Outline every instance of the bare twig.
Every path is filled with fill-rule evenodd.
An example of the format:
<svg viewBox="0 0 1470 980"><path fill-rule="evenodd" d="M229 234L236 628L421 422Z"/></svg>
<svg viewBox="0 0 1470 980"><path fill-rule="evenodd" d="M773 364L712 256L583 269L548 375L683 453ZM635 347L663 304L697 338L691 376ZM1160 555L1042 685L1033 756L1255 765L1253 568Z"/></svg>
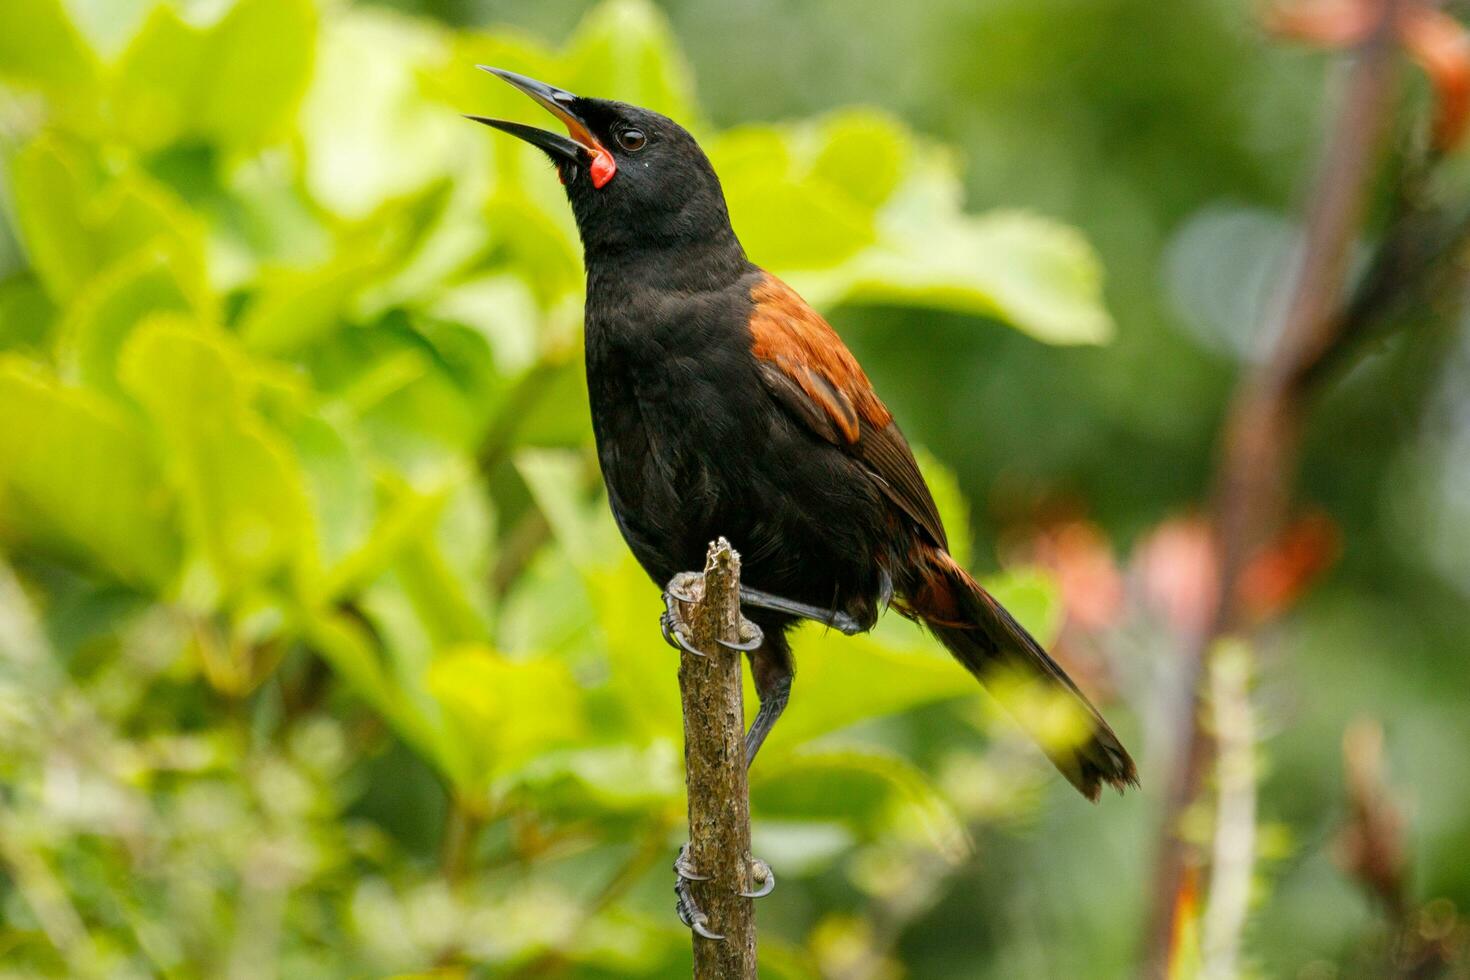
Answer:
<svg viewBox="0 0 1470 980"><path fill-rule="evenodd" d="M724 649L718 641L740 641L739 557L724 538L710 545L703 580L695 580L693 602L683 604L684 617L692 632L692 646L705 655L681 652L679 676L684 723L691 864L710 879L690 883L711 930L725 937L721 942L694 937L694 977L698 980L741 980L756 977L756 940L752 901L739 893L751 891L749 802L745 760L741 654Z"/></svg>
<svg viewBox="0 0 1470 980"><path fill-rule="evenodd" d="M1275 350L1241 381L1228 414L1217 476L1214 527L1217 538L1217 591L1207 625L1188 638L1184 651L1183 687L1170 729L1179 750L1170 779L1143 964L1147 977L1166 978L1174 955L1180 909L1190 870L1200 860L1181 833L1181 818L1198 794L1212 753L1209 735L1200 724L1200 690L1207 658L1219 639L1239 627L1238 584L1248 563L1281 526L1286 510L1307 391L1306 379L1344 334L1343 302L1350 248L1361 224L1365 200L1389 123L1396 71L1392 24L1400 0L1374 0L1375 26L1359 47L1312 198L1301 257Z"/></svg>
<svg viewBox="0 0 1470 980"><path fill-rule="evenodd" d="M1360 720L1348 728L1342 741L1349 810L1348 819L1337 837L1336 856L1339 865L1382 909L1388 929L1382 949L1371 955L1374 975L1404 980L1428 980L1445 975L1464 976L1463 972L1454 972L1457 964L1463 967L1462 955L1470 932L1450 901L1441 899L1423 904L1414 897L1411 882L1412 855L1409 850L1406 818L1394 802L1394 792L1386 777L1383 729L1376 721Z"/></svg>
<svg viewBox="0 0 1470 980"><path fill-rule="evenodd" d="M1337 859L1340 866L1375 900L1380 903L1393 923L1398 927L1409 919L1411 910L1407 876L1409 864L1405 840L1405 819L1393 802L1385 774L1383 729L1377 722L1364 719L1352 724L1343 735L1343 754L1350 816L1337 839Z"/></svg>
<svg viewBox="0 0 1470 980"><path fill-rule="evenodd" d="M1212 856L1212 873L1202 932L1203 964L1201 975L1208 980L1232 980L1239 975L1240 943L1249 909L1251 882L1256 853L1256 759L1255 729L1250 699L1251 655L1244 645L1224 644L1211 656L1210 681L1214 734L1219 748L1217 769L1218 801Z"/></svg>

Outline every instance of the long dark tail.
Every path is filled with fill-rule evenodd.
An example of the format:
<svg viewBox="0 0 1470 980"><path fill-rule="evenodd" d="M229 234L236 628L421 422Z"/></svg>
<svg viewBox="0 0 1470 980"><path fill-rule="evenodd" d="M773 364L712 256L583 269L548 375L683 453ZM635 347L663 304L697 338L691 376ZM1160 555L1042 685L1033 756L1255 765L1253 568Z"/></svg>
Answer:
<svg viewBox="0 0 1470 980"><path fill-rule="evenodd" d="M1064 671L1014 618L943 550L924 543L916 549L906 575L900 577L901 611L925 624L952 654L1005 703L1008 679L1042 684L1044 690L1063 693L1079 710L1088 727L1082 737L1059 744L1054 732L1030 731L1057 768L1083 795L1096 802L1104 781L1121 791L1128 785L1138 786L1136 765L1102 716ZM1026 725L1024 714L1017 717Z"/></svg>

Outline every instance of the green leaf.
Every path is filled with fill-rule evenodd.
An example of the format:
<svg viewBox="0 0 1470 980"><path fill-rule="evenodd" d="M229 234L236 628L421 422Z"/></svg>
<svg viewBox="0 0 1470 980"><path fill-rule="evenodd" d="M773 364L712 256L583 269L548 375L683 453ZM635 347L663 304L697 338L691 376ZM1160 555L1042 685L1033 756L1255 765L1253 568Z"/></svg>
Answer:
<svg viewBox="0 0 1470 980"><path fill-rule="evenodd" d="M1101 270L1094 254L1079 233L1063 225L1022 212L998 212L977 218L954 213L952 206L937 204L950 195L920 188L907 190L879 216L882 228L878 244L839 269L827 273L793 276L792 281L813 304L828 305L839 302L896 303L930 306L996 317L1049 344L1095 344L1111 339L1112 322L1102 305Z"/></svg>
<svg viewBox="0 0 1470 980"><path fill-rule="evenodd" d="M264 266L257 270L257 288L237 328L249 348L276 355L296 353L317 343L347 323L363 308L378 309L416 301L427 284L421 282L408 295L396 295L401 286L396 280L427 240L452 200L448 181L436 181L413 193L383 202L369 215L338 228L332 258L310 266Z"/></svg>
<svg viewBox="0 0 1470 980"><path fill-rule="evenodd" d="M807 819L793 814L790 819L774 819L761 810L752 826L752 851L759 854L773 867L780 867L784 874L798 876L813 874L830 865L859 843L849 824L837 819L825 820Z"/></svg>
<svg viewBox="0 0 1470 980"><path fill-rule="evenodd" d="M914 625L890 613L873 633L849 637L808 624L794 636L793 644L800 667L793 687L792 704L774 730L762 758L769 752L773 756L812 739L867 720L910 710L917 706L963 696L980 696L975 679ZM757 702L752 688L747 694L747 704L753 707ZM822 692L820 697L804 698L802 691Z"/></svg>
<svg viewBox="0 0 1470 980"><path fill-rule="evenodd" d="M174 503L145 439L126 418L89 392L63 387L20 358L0 358L0 435L0 537L73 556L126 583L160 591L172 576L179 550L173 519Z"/></svg>
<svg viewBox="0 0 1470 980"><path fill-rule="evenodd" d="M472 775L468 756L458 737L452 737L438 714L421 708L421 701L399 679L388 675L374 648L374 638L358 619L338 613L325 613L306 618L305 629L307 639L352 690L385 719L405 742L426 758L438 764L449 776L469 780Z"/></svg>
<svg viewBox="0 0 1470 980"><path fill-rule="evenodd" d="M105 61L113 61L136 33L158 0L61 0L78 28Z"/></svg>
<svg viewBox="0 0 1470 980"><path fill-rule="evenodd" d="M577 451L526 449L515 454L515 466L527 485L537 506L550 524L556 540L575 566L586 572L608 567L619 560L624 552L621 540L609 516L605 497L588 494L588 465L583 454Z"/></svg>
<svg viewBox="0 0 1470 980"><path fill-rule="evenodd" d="M223 145L248 148L274 141L284 135L306 88L312 66L316 37L316 12L312 0L239 0L208 36L206 76L202 79L197 131Z"/></svg>
<svg viewBox="0 0 1470 980"><path fill-rule="evenodd" d="M48 133L30 142L14 159L10 173L19 229L34 268L52 298L62 303L70 299L86 282L118 261L146 248L162 253L188 296L205 296L204 225L172 194L140 173L128 172L108 178L90 152L78 144Z"/></svg>
<svg viewBox="0 0 1470 980"><path fill-rule="evenodd" d="M730 174L726 195L735 230L753 260L784 275L800 270L817 270L837 267L852 260L878 240L872 220L848 199L821 182L780 179L768 181L737 171Z"/></svg>
<svg viewBox="0 0 1470 980"><path fill-rule="evenodd" d="M913 141L904 127L891 116L869 110L851 109L834 113L823 122L818 135L820 142L812 167L814 174L835 189L851 197L870 209L876 210L890 199L909 170Z"/></svg>
<svg viewBox="0 0 1470 980"><path fill-rule="evenodd" d="M511 660L483 646L466 646L449 651L436 658L428 673L427 686L457 724L460 736L472 753L478 771L486 777L501 773L548 749L567 743L582 733L581 692L564 663L548 657Z"/></svg>
<svg viewBox="0 0 1470 980"><path fill-rule="evenodd" d="M99 59L73 21L61 0L5 0L0 6L0 77L25 85L40 87L57 96L80 101L93 91L100 69Z"/></svg>
<svg viewBox="0 0 1470 980"><path fill-rule="evenodd" d="M28 275L17 275L0 282L0 350L26 350L39 351L45 347L57 316L57 310L36 279Z"/></svg>
<svg viewBox="0 0 1470 980"><path fill-rule="evenodd" d="M751 126L720 135L709 147L711 160L721 176L734 228L754 261L783 274L796 269L830 269L850 260L876 241L876 231L869 209L825 180L814 178L809 163L811 154L798 152L807 132L771 126Z"/></svg>
<svg viewBox="0 0 1470 980"><path fill-rule="evenodd" d="M121 58L115 72L112 99L121 131L140 148L155 149L186 138L200 138L228 148L252 148L282 136L308 81L315 39L315 14L309 0L238 0L218 22L203 28L183 19L172 7L156 6Z"/></svg>
<svg viewBox="0 0 1470 980"><path fill-rule="evenodd" d="M872 111L845 111L815 124L741 127L708 140L711 158L723 181L734 225L752 258L788 279L810 302L823 307L849 302L927 306L995 317L1051 344L1101 343L1111 336L1112 324L1102 304L1101 275L1096 257L1077 232L1039 217L1017 212L999 212L977 218L964 213L959 176L943 153L918 141L895 119Z"/></svg>
<svg viewBox="0 0 1470 980"><path fill-rule="evenodd" d="M33 267L53 298L63 300L94 272L100 261L93 233L84 210L84 202L89 201L98 181L95 165L88 155L55 137L42 136L25 146L11 162L10 179L18 229Z"/></svg>
<svg viewBox="0 0 1470 980"><path fill-rule="evenodd" d="M512 377L535 366L539 352L541 315L528 281L520 276L501 274L462 282L439 294L430 311L433 316L472 327L490 343L498 373Z"/></svg>
<svg viewBox="0 0 1470 980"><path fill-rule="evenodd" d="M316 565L318 558L314 524L302 472L286 441L262 422L251 405L255 382L242 355L224 337L175 318L155 318L137 329L122 352L120 374L124 387L148 412L169 448L174 478L182 494L190 542L207 564L209 577L198 584L203 602L237 598L284 572L295 572L299 583Z"/></svg>
<svg viewBox="0 0 1470 980"><path fill-rule="evenodd" d="M203 75L207 67L207 32L187 22L170 6L155 6L143 26L121 57L114 74L112 100L120 132L142 149L158 149L194 131Z"/></svg>
<svg viewBox="0 0 1470 980"><path fill-rule="evenodd" d="M484 115L513 118L529 109L536 111L524 96L497 79L472 69L478 65L499 67L554 83L563 70L560 56L548 45L532 35L506 27L498 27L490 31L467 31L454 34L443 52L444 60L435 66L424 81L426 90L446 106L455 106Z"/></svg>
<svg viewBox="0 0 1470 980"><path fill-rule="evenodd" d="M435 96L463 111L508 118L535 119L538 112L524 96L494 79L463 70L481 63L529 75L582 95L615 98L659 111L693 128L697 121L691 73L667 20L656 6L643 0L614 0L593 6L560 52L535 38L504 29L456 36L444 64L436 67L429 85Z"/></svg>
<svg viewBox="0 0 1470 980"><path fill-rule="evenodd" d="M419 20L351 7L331 15L317 52L316 69L302 107L302 134L306 158L305 179L312 196L330 211L347 218L362 218L386 200L415 192L489 151L485 140L455 113L425 99L418 74L425 66L440 62L447 47L444 37Z"/></svg>
<svg viewBox="0 0 1470 980"><path fill-rule="evenodd" d="M869 818L900 822L897 829L924 837L951 862L961 862L973 848L961 819L921 769L896 754L866 747L809 748L768 762L763 756L754 774L753 798L776 813L790 817L799 816L851 820L863 814L857 803L874 783L889 797L882 808L870 810Z"/></svg>
<svg viewBox="0 0 1470 980"><path fill-rule="evenodd" d="M365 540L369 540L373 514L373 484L363 446L346 425L324 416L303 410L276 417L276 425L290 442L293 453L301 466L314 523L320 538L322 564L326 567L347 562L349 554ZM324 601L333 601L343 596L341 592L334 593L326 583L329 577L323 583Z"/></svg>
<svg viewBox="0 0 1470 980"><path fill-rule="evenodd" d="M625 744L560 749L538 754L510 776L511 785L535 792L539 806L553 812L599 810L643 816L676 806L682 799L684 780L681 759L673 739L656 739L641 747Z"/></svg>
<svg viewBox="0 0 1470 980"><path fill-rule="evenodd" d="M336 328L349 299L369 281L374 264L359 253L349 253L321 267L309 269L269 269L261 276L261 292L250 305L240 323L238 331L244 343L253 350L269 354L291 353L309 345Z"/></svg>
<svg viewBox="0 0 1470 980"><path fill-rule="evenodd" d="M626 551L616 566L596 572L587 579L587 590L605 641L610 684L619 699L625 719L632 730L650 738L680 739L682 731L682 712L677 677L678 652L671 650L658 635L658 618L663 610L660 591ZM748 707L757 703L751 690L747 689L745 700ZM775 729L779 734L785 721Z"/></svg>
<svg viewBox="0 0 1470 980"><path fill-rule="evenodd" d="M430 536L444 506L450 487L444 486L422 491L400 488L389 493L389 500L381 506L369 532L353 539L357 544L330 567L324 576L321 595L317 601L325 605L338 602L360 591L389 568L412 542ZM329 484L313 475L314 493L332 492L337 482ZM332 522L324 518L324 526L330 527Z"/></svg>
<svg viewBox="0 0 1470 980"><path fill-rule="evenodd" d="M551 307L568 296L581 292L583 278L581 252L574 226L567 221L565 202L555 202L556 212L540 206L517 189L505 189L491 197L485 207L484 217L491 230L491 244L501 251L503 261L526 281L543 307Z"/></svg>
<svg viewBox="0 0 1470 980"><path fill-rule="evenodd" d="M211 314L199 296L191 296L168 261L166 253L142 251L116 265L84 286L68 309L59 329L58 356L65 372L85 384L111 394L122 395L116 378L118 354L130 333L144 318L159 312L191 313L205 318Z"/></svg>
<svg viewBox="0 0 1470 980"><path fill-rule="evenodd" d="M484 581L484 576L467 576L454 564L440 541L429 538L410 542L395 565L396 577L412 606L420 625L431 644L436 648L461 643L483 642L490 638L490 620L478 584Z"/></svg>
<svg viewBox="0 0 1470 980"><path fill-rule="evenodd" d="M613 0L595 6L579 25L565 53L565 80L546 79L579 94L615 98L658 111L691 127L695 123L691 72L681 55L670 25L656 7L644 0Z"/></svg>
<svg viewBox="0 0 1470 980"><path fill-rule="evenodd" d="M969 505L954 473L936 457L921 447L916 447L915 454L921 473L933 496L949 541L949 554L961 565L967 567L970 561L972 540Z"/></svg>

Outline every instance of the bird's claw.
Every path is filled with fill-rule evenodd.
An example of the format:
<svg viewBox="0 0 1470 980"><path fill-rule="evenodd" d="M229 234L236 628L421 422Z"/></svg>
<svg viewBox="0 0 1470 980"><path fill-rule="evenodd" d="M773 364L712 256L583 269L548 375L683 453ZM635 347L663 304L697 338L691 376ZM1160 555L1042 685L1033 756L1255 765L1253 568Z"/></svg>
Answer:
<svg viewBox="0 0 1470 980"><path fill-rule="evenodd" d="M702 582L702 573L684 572L673 577L666 586L665 594L686 603L694 603L698 598L689 588L694 582Z"/></svg>
<svg viewBox="0 0 1470 980"><path fill-rule="evenodd" d="M690 631L678 602L693 602L696 598L687 591L685 577L688 573L682 573L669 582L663 594L665 611L660 618L660 629L665 640L669 645L695 656L704 657L705 653L694 646L690 636ZM722 648L737 652L749 652L757 649L764 643L764 633L756 623L742 617L740 623L740 637L736 640L715 640Z"/></svg>
<svg viewBox="0 0 1470 980"><path fill-rule="evenodd" d="M682 923L697 935L705 939L715 941L723 940L724 936L709 929L707 916L699 909L689 888L689 882L709 880L711 876L700 874L690 866L689 844L685 843L681 849L673 867L677 875L674 889L676 896L675 909Z"/></svg>
<svg viewBox="0 0 1470 980"><path fill-rule="evenodd" d="M764 632L756 623L742 617L740 624L740 637L739 641L716 640L718 644L728 650L739 652L748 652L758 649L764 642Z"/></svg>
<svg viewBox="0 0 1470 980"><path fill-rule="evenodd" d="M682 846L672 868L683 881L709 881L711 876L698 873L692 867L690 863L690 845L687 843Z"/></svg>
<svg viewBox="0 0 1470 980"><path fill-rule="evenodd" d="M705 939L718 941L725 937L709 929L708 920L695 901L689 886L689 882L710 880L710 876L699 873L691 864L690 846L687 842L682 846L673 866L677 876L674 888L676 896L676 911L682 923L697 935ZM756 888L738 893L742 898L755 899L766 897L774 891L776 881L774 873L765 861L748 856L750 877Z"/></svg>
<svg viewBox="0 0 1470 980"><path fill-rule="evenodd" d="M694 656L705 657L704 653L693 646L686 633L687 627L683 622L665 613L660 619L661 632L666 642L671 646L689 653Z"/></svg>
<svg viewBox="0 0 1470 980"><path fill-rule="evenodd" d="M678 897L676 904L676 909L682 922L695 934L705 939L715 941L721 941L725 938L723 934L713 932L708 926L707 918L694 903L692 897L686 893Z"/></svg>
<svg viewBox="0 0 1470 980"><path fill-rule="evenodd" d="M689 628L676 604L680 597L672 583L664 594L666 609L660 618L660 626L663 637L669 645L699 657L707 656L695 647L689 637Z"/></svg>
<svg viewBox="0 0 1470 980"><path fill-rule="evenodd" d="M774 873L768 864L759 858L750 858L751 878L757 887L754 891L743 891L739 893L743 898L756 899L765 897L773 892L776 885L776 881Z"/></svg>

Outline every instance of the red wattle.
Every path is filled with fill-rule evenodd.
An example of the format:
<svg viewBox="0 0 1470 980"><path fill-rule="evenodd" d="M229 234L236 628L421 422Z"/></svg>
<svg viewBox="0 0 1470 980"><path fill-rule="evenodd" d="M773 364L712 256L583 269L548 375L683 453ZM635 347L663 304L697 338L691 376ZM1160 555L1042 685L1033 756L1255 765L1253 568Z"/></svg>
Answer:
<svg viewBox="0 0 1470 980"><path fill-rule="evenodd" d="M611 154L606 150L599 147L595 153L590 166L590 177L595 188L601 189L612 179L616 172L616 164Z"/></svg>

